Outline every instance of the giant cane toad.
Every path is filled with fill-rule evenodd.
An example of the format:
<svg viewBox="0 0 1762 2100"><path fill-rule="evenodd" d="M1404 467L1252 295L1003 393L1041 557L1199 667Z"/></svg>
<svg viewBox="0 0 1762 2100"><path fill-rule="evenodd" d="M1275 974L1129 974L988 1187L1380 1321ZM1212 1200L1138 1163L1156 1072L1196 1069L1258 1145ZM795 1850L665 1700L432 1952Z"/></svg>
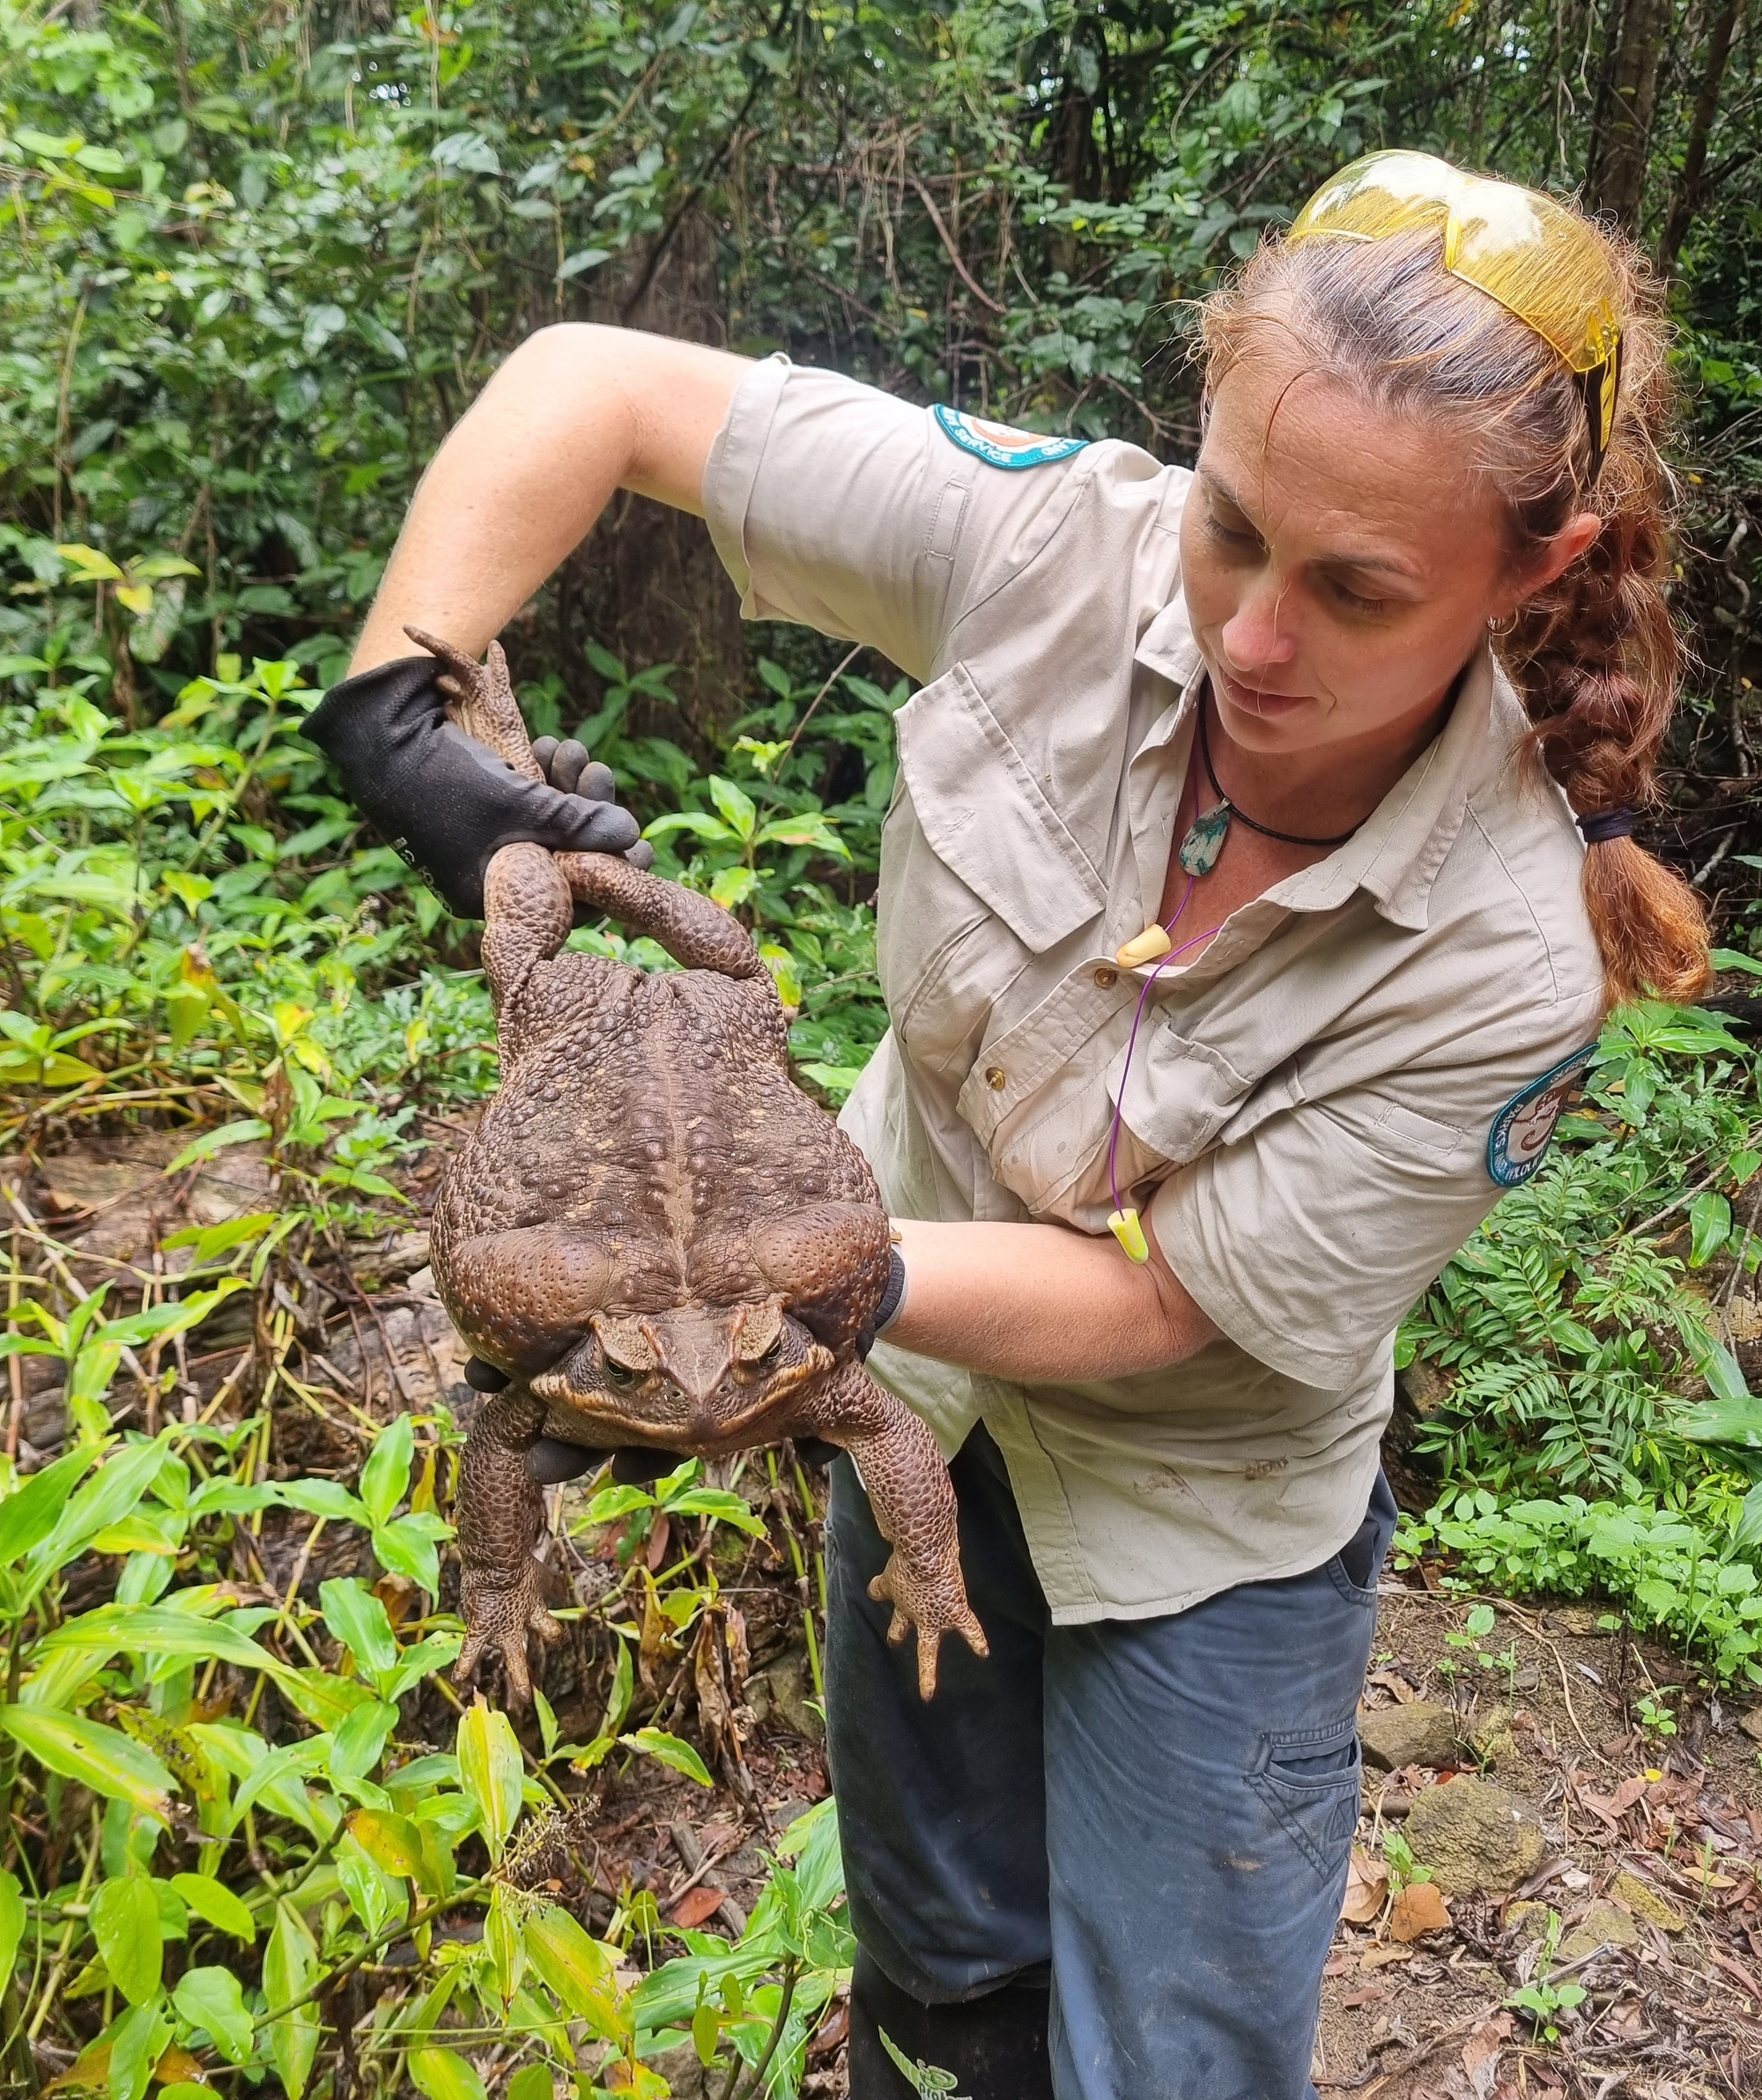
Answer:
<svg viewBox="0 0 1762 2100"><path fill-rule="evenodd" d="M888 1282L890 1227L870 1169L849 1138L788 1079L784 1017L772 980L739 922L708 898L607 855L505 846L487 868L483 960L496 1009L503 1079L478 1129L451 1161L433 1216L433 1265L441 1299L475 1355L509 1380L480 1407L466 1444L457 1509L467 1673L487 1647L500 1652L514 1696L528 1695L527 1633L555 1638L533 1551L543 1524L542 1494L527 1459L542 1438L602 1449L636 1446L714 1457L786 1436L818 1438L851 1453L893 1552L870 1593L893 1606L891 1640L916 1629L921 1693L933 1693L939 1638L951 1630L987 1653L959 1570L954 1493L934 1440L920 1419L869 1377L857 1354ZM540 777L498 647L485 668L414 630L411 638L448 663L448 691L461 726L529 777ZM577 901L656 940L684 968L654 974L564 947Z"/></svg>

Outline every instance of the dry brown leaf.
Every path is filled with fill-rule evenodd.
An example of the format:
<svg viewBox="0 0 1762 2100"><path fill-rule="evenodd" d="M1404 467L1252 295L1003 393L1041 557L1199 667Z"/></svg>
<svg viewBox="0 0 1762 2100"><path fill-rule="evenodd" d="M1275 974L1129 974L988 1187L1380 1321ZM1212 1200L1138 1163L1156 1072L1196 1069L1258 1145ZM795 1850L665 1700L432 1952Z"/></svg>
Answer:
<svg viewBox="0 0 1762 2100"><path fill-rule="evenodd" d="M1388 1891L1389 1874L1386 1865L1373 1860L1360 1848L1354 1847L1351 1855L1347 1883L1340 1916L1348 1922L1360 1926L1371 1923L1381 1914Z"/></svg>
<svg viewBox="0 0 1762 2100"><path fill-rule="evenodd" d="M696 1930L713 1918L727 1898L724 1891L707 1883L701 1883L685 1893L670 1912L672 1921L683 1929Z"/></svg>
<svg viewBox="0 0 1762 2100"><path fill-rule="evenodd" d="M1404 1886L1396 1895L1390 1922L1390 1934L1396 1942L1410 1942L1427 1933L1446 1928L1450 1921L1447 1899L1433 1882L1415 1882Z"/></svg>
<svg viewBox="0 0 1762 2100"><path fill-rule="evenodd" d="M1384 1944L1373 1945L1365 1951L1359 1962L1360 1971L1372 1971L1412 1959L1414 1951L1411 1946Z"/></svg>
<svg viewBox="0 0 1762 2100"><path fill-rule="evenodd" d="M1412 1703L1418 1697L1418 1693L1405 1678L1392 1671L1375 1671L1369 1675L1367 1682L1387 1691L1400 1704Z"/></svg>
<svg viewBox="0 0 1762 2100"><path fill-rule="evenodd" d="M1500 2011L1489 2018L1475 2030L1463 2049L1462 2058L1463 2069L1479 2089L1484 2090L1492 2085L1491 2074L1483 2081L1481 2074L1496 2070L1497 2060L1512 2031L1512 2022L1508 2014Z"/></svg>

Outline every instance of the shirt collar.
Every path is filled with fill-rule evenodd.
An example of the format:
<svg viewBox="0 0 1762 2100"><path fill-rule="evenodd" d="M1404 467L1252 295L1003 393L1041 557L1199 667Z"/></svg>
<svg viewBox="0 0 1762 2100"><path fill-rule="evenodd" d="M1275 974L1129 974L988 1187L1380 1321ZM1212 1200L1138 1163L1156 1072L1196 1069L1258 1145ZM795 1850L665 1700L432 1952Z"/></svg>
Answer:
<svg viewBox="0 0 1762 2100"><path fill-rule="evenodd" d="M1338 908L1360 887L1372 897L1381 915L1408 930L1423 931L1428 921L1429 891L1464 821L1469 800L1506 765L1529 725L1524 709L1487 647L1483 647L1469 667L1447 721L1350 840L1312 867L1277 885L1269 896L1291 909L1314 911ZM1166 744L1187 719L1203 684L1203 663L1181 598L1178 595L1152 617L1135 652L1135 662L1177 684L1181 697L1153 724L1141 750Z"/></svg>

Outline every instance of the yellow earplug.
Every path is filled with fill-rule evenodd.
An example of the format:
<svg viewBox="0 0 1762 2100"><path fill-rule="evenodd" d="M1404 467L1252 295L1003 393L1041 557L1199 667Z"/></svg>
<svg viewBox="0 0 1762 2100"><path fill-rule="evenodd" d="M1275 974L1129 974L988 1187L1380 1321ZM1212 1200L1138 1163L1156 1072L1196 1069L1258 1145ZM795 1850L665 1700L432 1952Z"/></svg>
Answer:
<svg viewBox="0 0 1762 2100"><path fill-rule="evenodd" d="M1172 943L1169 933L1160 924L1153 924L1120 947L1114 959L1119 967L1131 969L1157 961L1170 952Z"/></svg>
<svg viewBox="0 0 1762 2100"><path fill-rule="evenodd" d="M1128 1258L1135 1263L1144 1264L1149 1261L1149 1248L1138 1212L1135 1208L1113 1211L1108 1216L1107 1225Z"/></svg>

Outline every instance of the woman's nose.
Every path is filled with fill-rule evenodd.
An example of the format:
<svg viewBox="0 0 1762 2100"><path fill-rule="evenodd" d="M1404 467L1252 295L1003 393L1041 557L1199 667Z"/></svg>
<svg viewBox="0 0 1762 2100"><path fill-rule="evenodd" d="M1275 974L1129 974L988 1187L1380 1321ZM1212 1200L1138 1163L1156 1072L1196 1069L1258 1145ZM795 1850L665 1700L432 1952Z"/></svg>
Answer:
<svg viewBox="0 0 1762 2100"><path fill-rule="evenodd" d="M1288 610L1281 620L1280 593L1271 588L1250 592L1222 629L1220 638L1231 669L1247 680L1256 672L1289 663L1296 654L1296 640Z"/></svg>

